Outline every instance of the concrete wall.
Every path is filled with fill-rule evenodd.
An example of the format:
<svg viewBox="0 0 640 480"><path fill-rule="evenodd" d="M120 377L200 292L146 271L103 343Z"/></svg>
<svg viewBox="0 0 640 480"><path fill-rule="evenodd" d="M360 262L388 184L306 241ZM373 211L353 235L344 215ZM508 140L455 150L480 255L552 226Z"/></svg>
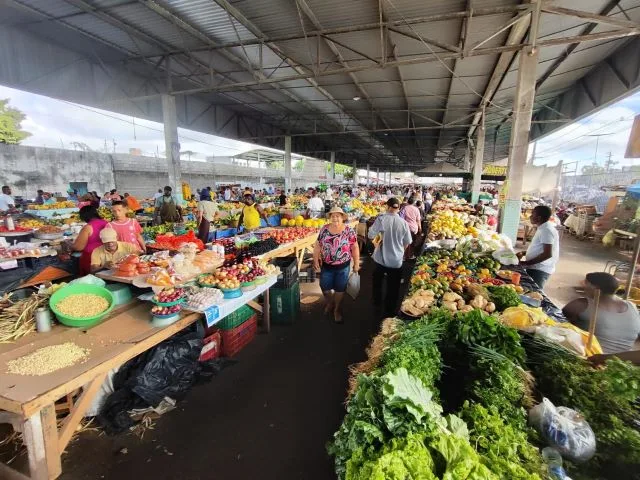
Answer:
<svg viewBox="0 0 640 480"><path fill-rule="evenodd" d="M66 192L70 182L88 182L88 190L96 190L100 195L114 186L114 178L112 166L112 156L100 153L2 144L0 142L0 184L11 186L14 195L29 198L34 198L38 189L54 192Z"/></svg>
<svg viewBox="0 0 640 480"><path fill-rule="evenodd" d="M70 182L87 182L89 190L96 190L100 195L115 187L121 193L129 192L139 198L147 198L168 183L167 164L165 159L124 154L111 154L0 144L0 184L12 186L14 194L34 198L37 189L54 192L66 192ZM238 183L254 187L262 187L266 184L284 185L284 169L253 168L225 163L218 164L214 162L181 161L182 179L190 184L193 190L222 183ZM325 161L307 159L302 172L293 171L292 188L305 187L326 181Z"/></svg>

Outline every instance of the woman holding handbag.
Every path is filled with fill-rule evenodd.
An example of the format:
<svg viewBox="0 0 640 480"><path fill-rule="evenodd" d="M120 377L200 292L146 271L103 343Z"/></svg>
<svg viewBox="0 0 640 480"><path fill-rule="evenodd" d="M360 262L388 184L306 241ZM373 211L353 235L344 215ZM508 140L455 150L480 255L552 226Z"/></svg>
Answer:
<svg viewBox="0 0 640 480"><path fill-rule="evenodd" d="M334 207L329 211L328 216L330 223L322 227L318 235L318 240L314 246L313 259L314 269L320 273L320 286L325 299L325 314L333 313L335 323L343 323L341 307L341 303L347 287L351 262L353 261L353 272L358 273L360 269L360 255L356 232L344 222L349 218L340 207Z"/></svg>

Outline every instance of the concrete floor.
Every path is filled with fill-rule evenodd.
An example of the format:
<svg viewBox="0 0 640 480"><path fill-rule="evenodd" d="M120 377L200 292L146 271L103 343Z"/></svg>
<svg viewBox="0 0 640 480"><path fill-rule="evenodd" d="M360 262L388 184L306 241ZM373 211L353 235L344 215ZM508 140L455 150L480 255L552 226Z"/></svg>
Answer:
<svg viewBox="0 0 640 480"><path fill-rule="evenodd" d="M344 325L337 325L322 313L321 293L317 282L312 284L302 283L302 314L294 326L275 326L270 335L261 335L237 356L238 363L229 367L207 384L195 387L176 409L157 420L154 430L147 431L143 440L128 434L113 437L87 432L72 443L63 459L63 480L108 479L126 480L147 478L192 480L245 479L255 478L279 480L293 479L322 480L335 478L331 461L324 447L342 420L349 364L364 360L364 351L382 318L371 302L371 281L364 281L358 301L344 300ZM371 277L371 266L366 264L362 274L364 279Z"/></svg>
<svg viewBox="0 0 640 480"><path fill-rule="evenodd" d="M323 316L318 283L302 284L302 314L294 326L275 326L270 335L261 335L237 356L238 363L230 367L208 383L194 388L175 410L158 419L154 429L146 432L143 439L127 434L111 437L90 432L81 434L69 447L63 458L63 480L113 479L123 480L152 478L157 479L205 480L257 478L279 480L297 479L316 480L334 479L332 464L324 447L343 418L348 365L364 359L364 350L382 318L371 302L371 263L367 258L363 272L362 292L357 301L344 300L345 325L335 325L330 318ZM561 240L561 257L558 269L548 284L547 293L561 306L576 296L574 289L589 271L603 270L606 261L613 257L612 252L594 244L577 240L567 235Z"/></svg>

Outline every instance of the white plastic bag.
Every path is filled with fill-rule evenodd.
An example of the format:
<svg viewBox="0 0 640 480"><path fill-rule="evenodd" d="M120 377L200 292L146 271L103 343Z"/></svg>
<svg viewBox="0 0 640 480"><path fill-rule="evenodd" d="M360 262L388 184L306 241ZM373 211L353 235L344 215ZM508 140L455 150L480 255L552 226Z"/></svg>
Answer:
<svg viewBox="0 0 640 480"><path fill-rule="evenodd" d="M519 264L519 260L513 250L507 248L503 248L493 252L492 257L499 262L504 265L515 265Z"/></svg>
<svg viewBox="0 0 640 480"><path fill-rule="evenodd" d="M595 436L591 428L582 415L576 411L566 407L555 407L550 400L544 397L542 403L538 404L529 411L529 424L536 428L549 445L557 449L563 457L575 462L583 462L588 460L595 454L596 446Z"/></svg>
<svg viewBox="0 0 640 480"><path fill-rule="evenodd" d="M102 279L90 274L71 281L68 285L75 284L83 284L104 287L107 283Z"/></svg>
<svg viewBox="0 0 640 480"><path fill-rule="evenodd" d="M350 275L346 289L346 293L355 300L359 294L360 288L360 278L359 273L354 271Z"/></svg>

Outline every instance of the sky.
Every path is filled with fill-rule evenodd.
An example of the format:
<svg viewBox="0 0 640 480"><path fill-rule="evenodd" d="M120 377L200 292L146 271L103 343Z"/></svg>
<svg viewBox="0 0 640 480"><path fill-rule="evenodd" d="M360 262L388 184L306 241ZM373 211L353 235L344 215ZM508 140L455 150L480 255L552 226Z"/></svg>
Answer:
<svg viewBox="0 0 640 480"><path fill-rule="evenodd" d="M573 171L576 167L578 175L582 168L595 162L604 167L609 155L614 163L611 169L640 164L640 159L625 159L624 156L634 116L640 113L640 92L637 92L585 118L564 127L538 141L535 151L534 163L538 165L556 165L561 159L567 168ZM533 143L529 149L530 158L533 154Z"/></svg>
<svg viewBox="0 0 640 480"><path fill-rule="evenodd" d="M83 143L94 151L128 152L130 148L140 148L145 156L164 155L164 140L162 124L54 99L14 89L0 85L0 98L10 98L10 105L24 112L27 117L23 124L23 129L33 134L22 143L26 145L74 149L74 142ZM579 121L566 126L537 142L534 163L538 165L556 165L560 159L572 170L576 167L579 174L583 167L595 161L603 167L610 153L615 168L640 163L640 159L625 159L624 154L634 115L640 114L640 91ZM256 147L252 144L179 128L179 136L184 159L190 157L184 152L191 151L191 160L204 160L208 156L229 156L239 154ZM533 155L533 143L528 151Z"/></svg>

